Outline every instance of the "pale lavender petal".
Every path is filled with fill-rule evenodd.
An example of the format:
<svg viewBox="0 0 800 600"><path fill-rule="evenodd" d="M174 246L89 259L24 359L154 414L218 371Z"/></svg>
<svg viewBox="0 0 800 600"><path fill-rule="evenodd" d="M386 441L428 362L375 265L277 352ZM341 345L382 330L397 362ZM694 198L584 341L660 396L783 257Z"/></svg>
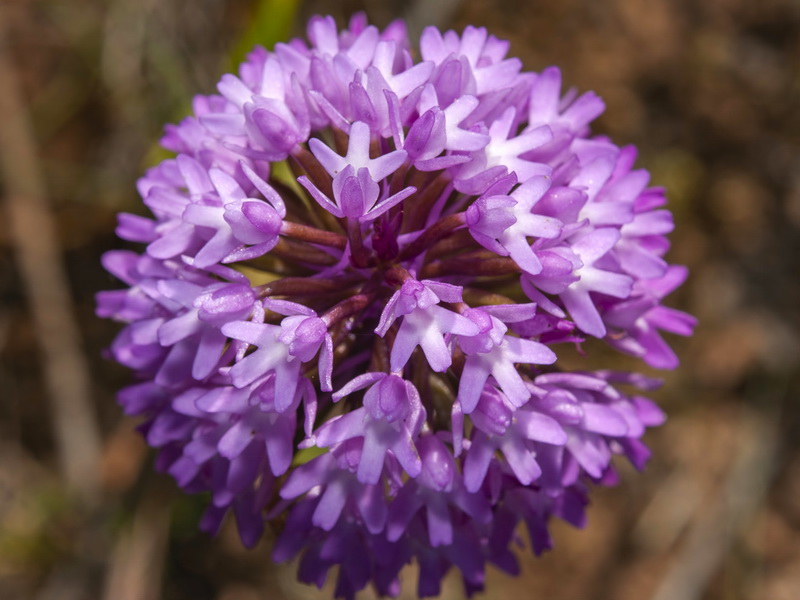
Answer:
<svg viewBox="0 0 800 600"><path fill-rule="evenodd" d="M344 508L347 497L347 489L340 480L333 480L325 489L321 497L312 517L312 523L317 526L329 532L336 524Z"/></svg>
<svg viewBox="0 0 800 600"><path fill-rule="evenodd" d="M464 483L467 490L474 493L480 488L488 471L491 460L494 452L494 448L483 433L477 432L474 437L470 448L467 453L464 465Z"/></svg>
<svg viewBox="0 0 800 600"><path fill-rule="evenodd" d="M376 427L366 427L364 434L364 444L360 463L359 464L357 474L359 481L366 484L377 484L383 471L384 459L387 449L384 440L379 439L384 430Z"/></svg>
<svg viewBox="0 0 800 600"><path fill-rule="evenodd" d="M453 540L453 526L449 510L444 498L440 496L433 496L427 506L427 521L430 545L434 547L451 544Z"/></svg>

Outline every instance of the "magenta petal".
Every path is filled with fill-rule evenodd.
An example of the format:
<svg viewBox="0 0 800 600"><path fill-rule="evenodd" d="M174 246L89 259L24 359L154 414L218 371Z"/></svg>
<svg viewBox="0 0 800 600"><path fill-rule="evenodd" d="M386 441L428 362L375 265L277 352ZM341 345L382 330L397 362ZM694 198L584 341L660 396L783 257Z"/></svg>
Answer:
<svg viewBox="0 0 800 600"><path fill-rule="evenodd" d="M431 546L434 547L451 544L453 540L453 526L447 503L443 497L439 496L433 496L427 506L427 520L429 539Z"/></svg>
<svg viewBox="0 0 800 600"><path fill-rule="evenodd" d="M584 403L582 406L584 414L583 426L587 431L591 431L605 435L618 437L625 436L628 432L628 427L623 417L610 407L597 404Z"/></svg>
<svg viewBox="0 0 800 600"><path fill-rule="evenodd" d="M219 330L212 328L208 328L203 334L199 342L196 356L192 369L192 376L198 380L202 380L209 376L216 368L220 360L227 338Z"/></svg>
<svg viewBox="0 0 800 600"><path fill-rule="evenodd" d="M317 526L329 532L335 525L339 518L347 500L347 489L340 480L333 480L325 489L321 497L312 517L312 523Z"/></svg>
<svg viewBox="0 0 800 600"><path fill-rule="evenodd" d="M524 410L520 410L513 413L518 422L521 430L528 439L555 445L564 445L567 441L567 435L556 420L540 413Z"/></svg>
<svg viewBox="0 0 800 600"><path fill-rule="evenodd" d="M358 501L359 511L367 527L368 531L376 535L382 532L386 523L388 513L383 491L380 485L371 486L367 485L364 489Z"/></svg>
<svg viewBox="0 0 800 600"><path fill-rule="evenodd" d="M363 436L364 432L365 411L362 407L351 412L328 421L316 434L317 445L321 447L328 447L334 444L356 437Z"/></svg>
<svg viewBox="0 0 800 600"><path fill-rule="evenodd" d="M460 379L457 399L461 404L464 414L469 414L473 412L478 403L479 399L490 372L485 363L479 356L469 356Z"/></svg>
<svg viewBox="0 0 800 600"><path fill-rule="evenodd" d="M464 465L464 483L467 490L474 493L480 488L488 471L494 450L493 446L489 443L486 437L483 433L477 432L473 438L471 447L467 453Z"/></svg>
<svg viewBox="0 0 800 600"><path fill-rule="evenodd" d="M588 292L581 290L577 290L567 289L561 296L567 309L574 320L579 327L588 334L592 335L599 338L605 336L606 329L597 309L591 299Z"/></svg>
<svg viewBox="0 0 800 600"><path fill-rule="evenodd" d="M293 470L281 488L280 494L281 498L288 499L293 499L305 493L317 485L326 481L328 475L336 467L333 463L333 456L329 453L327 453Z"/></svg>
<svg viewBox="0 0 800 600"><path fill-rule="evenodd" d="M421 461L418 453L411 438L410 432L406 430L398 435L398 439L396 443L392 445L392 451L395 457L410 477L416 477L420 474L422 467Z"/></svg>
<svg viewBox="0 0 800 600"><path fill-rule="evenodd" d="M268 459L271 471L275 476L279 476L283 474L289 469L294 455L291 422L284 424L279 421L277 427L272 427L265 438Z"/></svg>
<svg viewBox="0 0 800 600"><path fill-rule="evenodd" d="M501 448L506 459L510 467L519 481L524 485L528 485L537 479L541 474L541 469L535 460L532 452L525 447L521 440L507 439L502 443Z"/></svg>
<svg viewBox="0 0 800 600"><path fill-rule="evenodd" d="M404 534L409 523L413 517L424 504L421 495L417 493L417 485L414 483L407 483L399 492L390 507L388 519L386 525L386 530L387 538L392 542L396 541Z"/></svg>
<svg viewBox="0 0 800 600"><path fill-rule="evenodd" d="M249 423L245 421L240 421L228 430L227 432L220 440L217 447L221 455L227 458L234 458L240 455L241 453L254 438L254 433Z"/></svg>
<svg viewBox="0 0 800 600"><path fill-rule="evenodd" d="M376 484L379 480L383 470L384 460L387 448L384 442L379 439L380 435L380 429L373 427L369 427L365 429L364 438L364 444L360 462L358 467L357 476L362 483L371 484Z"/></svg>

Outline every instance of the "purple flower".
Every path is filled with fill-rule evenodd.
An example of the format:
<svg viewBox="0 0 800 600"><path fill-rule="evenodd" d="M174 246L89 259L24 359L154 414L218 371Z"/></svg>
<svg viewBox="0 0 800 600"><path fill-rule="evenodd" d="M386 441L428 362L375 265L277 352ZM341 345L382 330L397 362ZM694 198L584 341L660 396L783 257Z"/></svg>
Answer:
<svg viewBox="0 0 800 600"><path fill-rule="evenodd" d="M275 405L278 412L283 412L290 407L297 388L301 381L300 370L302 363L311 361L319 353L319 370L321 377L321 388L325 391L331 391L330 374L332 367L332 341L325 322L310 309L300 304L281 300L265 299L264 307L278 314L287 315L278 326L257 322L232 320L222 325L220 330L223 335L259 347L251 354L240 358L230 370L230 377L235 387L243 387L274 373L276 381Z"/></svg>
<svg viewBox="0 0 800 600"><path fill-rule="evenodd" d="M535 214L534 207L551 185L547 177L531 177L510 195L484 196L478 199L467 211L467 220L472 236L486 248L502 255L508 255L524 270L534 276L542 271L542 264L528 241L528 237L546 239L558 237L561 231L561 222L553 217Z"/></svg>
<svg viewBox="0 0 800 600"><path fill-rule="evenodd" d="M272 557L279 562L300 555L298 579L322 587L332 567L339 567L335 595L350 598L370 583L382 596L400 594L399 570L414 560L420 565L419 596L437 595L442 577L453 566L460 572L468 595L483 588L487 562L516 575L517 524L525 523L535 554L553 547L547 525L554 516L581 527L591 486L615 483L614 455L622 454L638 469L650 458L641 436L665 420L662 411L638 392L653 389L657 383L640 375L607 371L569 372L558 362L558 344L595 337L658 368L678 366L663 332L691 335L694 318L662 305L664 298L684 281L688 272L664 259L673 222L661 188L650 188L648 172L634 168L636 151L590 135L589 125L605 108L594 93L562 95L560 71L523 72L520 60L507 58L508 44L473 26L460 33L424 29L416 62L401 21L381 31L358 15L340 32L330 16L309 21L308 43L301 40L253 50L236 75L223 75L214 95L195 97L192 116L166 128L161 144L177 155L148 170L137 185L151 218L120 214L117 232L122 239L143 245L143 252L111 251L102 264L128 287L97 295L97 314L124 323L108 354L134 371L139 382L118 393L125 414L139 415L143 437L159 452L156 464L189 493L207 492L211 501L200 527L213 534L231 513L247 546L257 543L268 519L281 523Z"/></svg>
<svg viewBox="0 0 800 600"><path fill-rule="evenodd" d="M459 336L459 345L467 356L459 384L457 400L467 415L473 411L483 390L487 380L490 376L512 404L517 407L523 406L531 395L514 364L553 364L556 360L556 354L543 344L532 340L506 334L508 330L506 323L510 324L531 319L535 314L535 305L499 305L482 308L469 308L463 313L480 328L479 334L471 336Z"/></svg>
<svg viewBox="0 0 800 600"><path fill-rule="evenodd" d="M432 547L452 545L454 538L454 530L451 511L458 510L481 523L488 523L491 519L490 505L485 496L468 492L458 475L458 470L452 455L445 445L436 436L428 435L420 438L418 444L422 465L422 470L417 478L408 480L393 501L386 529L388 541L398 541L406 531L411 520L421 511L425 511L425 522L428 532L428 541Z"/></svg>
<svg viewBox="0 0 800 600"><path fill-rule="evenodd" d="M328 421L316 433L315 439L317 446L324 448L353 439L363 439L363 445L357 471L357 478L364 483L375 484L380 480L386 458L389 453L412 478L420 474L421 466L420 459L414 441L423 426L426 415L416 388L396 375L387 375L383 373L369 373L357 377L332 396L335 401L370 386L363 398L363 407Z"/></svg>
<svg viewBox="0 0 800 600"><path fill-rule="evenodd" d="M461 301L461 291L458 286L432 281L407 279L387 302L375 333L383 337L396 319L402 317L402 323L396 335L390 358L391 371L401 371L417 346L421 348L431 369L442 373L450 366L452 353L445 341L445 334L475 335L479 333L478 326L466 318L452 311L438 305L442 301L457 303Z"/></svg>

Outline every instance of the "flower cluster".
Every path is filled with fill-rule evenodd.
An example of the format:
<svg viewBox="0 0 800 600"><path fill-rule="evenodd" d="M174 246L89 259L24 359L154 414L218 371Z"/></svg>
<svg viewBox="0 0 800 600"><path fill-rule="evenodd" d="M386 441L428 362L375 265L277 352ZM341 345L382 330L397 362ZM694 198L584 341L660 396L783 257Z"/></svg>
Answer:
<svg viewBox="0 0 800 600"><path fill-rule="evenodd" d="M634 168L635 150L589 134L588 124L605 109L596 94L563 93L559 69L523 73L520 61L506 56L509 44L471 26L461 34L425 29L415 63L402 22L380 31L357 16L340 32L331 18L313 18L307 39L253 50L236 75L223 75L215 95L195 97L192 116L167 129L161 144L177 155L146 172L138 189L153 218L120 214L118 236L147 246L145 252L111 251L104 256L104 266L129 287L98 295L98 314L127 324L109 349L115 360L135 371L140 382L119 392L125 413L144 416L143 435L158 452L157 464L189 492L211 493L202 528L214 533L227 513L234 514L244 544L256 544L270 519L285 514L273 552L277 562L300 556L299 579L321 586L331 566L339 566L336 593L348 599L371 582L380 594L399 594L399 571L412 560L420 564L419 596L437 595L443 575L455 565L469 594L482 588L487 563L516 574L517 525L525 523L535 553L551 548L547 522L555 516L581 527L589 484L613 484L612 454L623 454L639 469L649 457L642 433L665 418L652 402L638 394L658 384L644 376L606 371L565 373L557 363L557 346L596 338L657 368L674 368L678 362L660 332L691 335L694 318L661 305L662 298L682 283L687 271L663 260L673 223L661 188L648 187L648 172Z"/></svg>

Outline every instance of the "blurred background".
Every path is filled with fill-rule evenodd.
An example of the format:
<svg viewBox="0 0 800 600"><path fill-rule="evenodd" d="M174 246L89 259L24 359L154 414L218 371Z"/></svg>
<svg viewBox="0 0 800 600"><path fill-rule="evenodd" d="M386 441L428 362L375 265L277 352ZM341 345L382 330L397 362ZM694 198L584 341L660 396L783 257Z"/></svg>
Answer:
<svg viewBox="0 0 800 600"><path fill-rule="evenodd" d="M671 416L667 424L646 437L655 454L644 475L623 467L623 481L615 489L595 489L585 531L553 523L555 550L540 559L521 551L523 575L516 579L491 571L484 596L581 600L793 599L800 597L800 63L800 4L795 0L571 0L527 2L508 0L417 1L175 0L0 0L0 493L0 598L11 600L234 600L331 598L330 585L323 592L295 583L294 565L271 565L268 536L254 551L243 550L232 527L213 540L196 530L205 499L181 496L170 479L152 472L152 456L113 400L115 391L131 379L126 371L102 357L119 326L95 318L93 296L98 290L120 287L98 264L101 252L122 246L113 233L117 211L145 212L134 188L138 174L165 155L155 146L163 125L185 116L193 93L212 93L216 82L256 41L267 45L303 33L303 23L313 13L333 13L342 26L348 14L363 9L379 27L400 16L408 18L415 36L426 23L459 30L472 23L508 40L529 71L559 64L567 84L602 95L608 108L593 130L640 149L639 165L651 170L653 184L666 186L677 225L669 261L690 266L691 279L668 303L700 318L694 339L672 339L683 364L654 396ZM649 371L609 351L601 364ZM445 582L443 598L461 598L464 593L456 576ZM402 598L414 598L415 582L407 581Z"/></svg>

